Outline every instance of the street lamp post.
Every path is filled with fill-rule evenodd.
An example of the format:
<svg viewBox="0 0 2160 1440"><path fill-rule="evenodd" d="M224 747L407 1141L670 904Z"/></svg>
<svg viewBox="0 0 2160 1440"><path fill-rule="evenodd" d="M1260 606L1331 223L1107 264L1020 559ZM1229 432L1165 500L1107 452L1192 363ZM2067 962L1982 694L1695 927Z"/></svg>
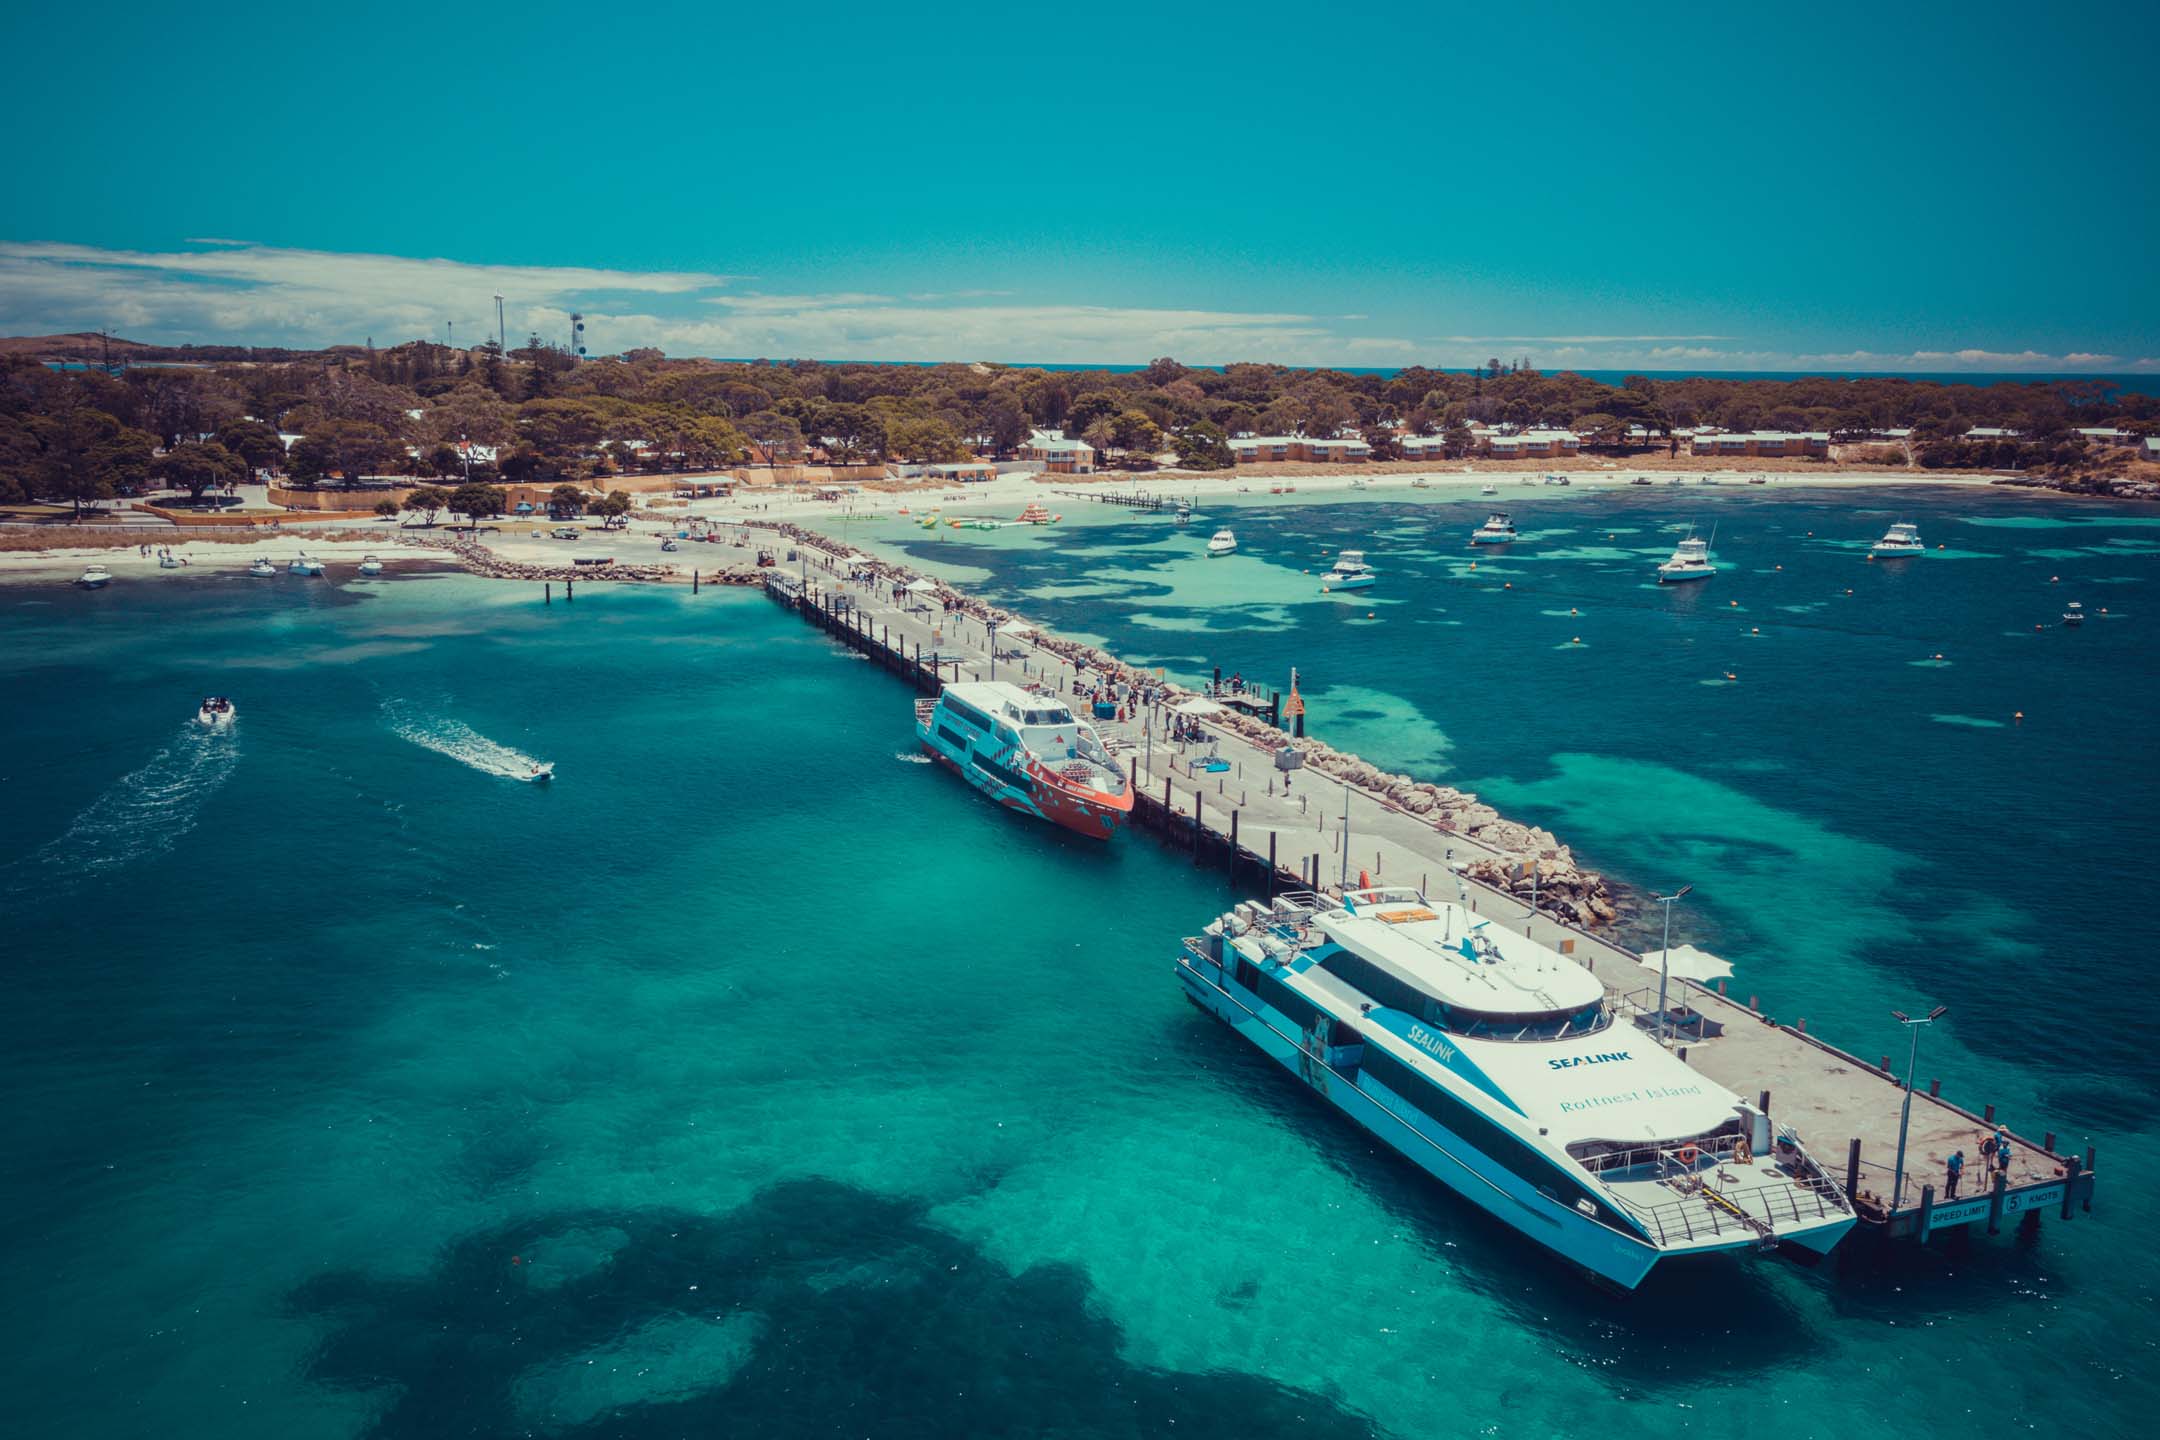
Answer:
<svg viewBox="0 0 2160 1440"><path fill-rule="evenodd" d="M1905 1168L1907 1137L1917 1063L1917 1046L1921 1027L1927 1026L1947 1012L1947 1006L1938 1006L1924 1016L1912 1017L1898 1011L1892 1010L1893 1017L1911 1033L1905 1092L1901 1117L1891 1205L1891 1213L1895 1212L1901 1199Z"/></svg>
<svg viewBox="0 0 2160 1440"><path fill-rule="evenodd" d="M1659 1039L1661 1044L1666 1043L1668 1036L1667 994L1669 981L1670 924L1674 905L1692 889L1692 884L1683 886L1671 895L1659 895L1654 898L1665 907L1661 961L1661 973L1658 1000Z"/></svg>

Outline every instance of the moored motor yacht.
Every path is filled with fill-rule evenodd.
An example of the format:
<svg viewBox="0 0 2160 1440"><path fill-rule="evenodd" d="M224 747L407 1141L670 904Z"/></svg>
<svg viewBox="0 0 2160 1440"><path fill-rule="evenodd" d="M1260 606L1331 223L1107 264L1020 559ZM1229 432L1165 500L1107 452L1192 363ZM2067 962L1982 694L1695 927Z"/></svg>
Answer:
<svg viewBox="0 0 2160 1440"><path fill-rule="evenodd" d="M1679 542L1673 554L1668 560L1657 567L1657 579L1660 584L1693 581L1707 579L1717 572L1709 557L1709 542L1691 534Z"/></svg>
<svg viewBox="0 0 2160 1440"><path fill-rule="evenodd" d="M1889 527L1885 535L1872 546L1869 553L1871 558L1907 558L1924 554L1925 548L1914 524L1899 522Z"/></svg>
<svg viewBox="0 0 2160 1440"><path fill-rule="evenodd" d="M916 733L925 752L1001 804L1093 838L1108 838L1131 816L1135 792L1122 766L1112 757L1092 727L1057 697L1035 694L1005 681L949 683L937 698L916 701Z"/></svg>
<svg viewBox="0 0 2160 1440"><path fill-rule="evenodd" d="M2082 625L2084 618L2084 612L2081 602L2071 601L2066 604L2062 619L2064 626L2076 627Z"/></svg>
<svg viewBox="0 0 2160 1440"><path fill-rule="evenodd" d="M1826 1254L1856 1223L1850 1200L1796 1132L1710 1079L1629 1023L1626 1008L1578 961L1415 889L1361 888L1338 899L1304 892L1239 905L1184 941L1174 963L1184 994L1384 1143L1503 1224L1607 1281L1632 1289L1665 1259L1791 1247Z"/></svg>
<svg viewBox="0 0 2160 1440"><path fill-rule="evenodd" d="M248 568L247 573L251 576L261 578L274 576L277 572L274 563L266 557L258 557Z"/></svg>
<svg viewBox="0 0 2160 1440"><path fill-rule="evenodd" d="M86 589L103 588L110 584L112 577L110 570L102 564L90 564L85 567L75 584Z"/></svg>
<svg viewBox="0 0 2160 1440"><path fill-rule="evenodd" d="M301 576L321 576L325 571L322 563L303 553L290 561L287 567L287 574Z"/></svg>
<svg viewBox="0 0 2160 1440"><path fill-rule="evenodd" d="M372 577L380 575L384 568L383 562L372 553L364 556L357 568L358 574L364 577Z"/></svg>
<svg viewBox="0 0 2160 1440"><path fill-rule="evenodd" d="M1491 512L1485 522L1472 533L1470 542L1474 545L1510 543L1517 539L1517 533L1508 512Z"/></svg>
<svg viewBox="0 0 2160 1440"><path fill-rule="evenodd" d="M1207 543L1206 552L1211 557L1233 554L1237 548L1237 540L1232 530L1225 528L1215 533Z"/></svg>
<svg viewBox="0 0 2160 1440"><path fill-rule="evenodd" d="M1332 569L1323 576L1323 592L1368 589L1377 583L1377 576L1365 562L1363 550L1346 549L1339 553Z"/></svg>

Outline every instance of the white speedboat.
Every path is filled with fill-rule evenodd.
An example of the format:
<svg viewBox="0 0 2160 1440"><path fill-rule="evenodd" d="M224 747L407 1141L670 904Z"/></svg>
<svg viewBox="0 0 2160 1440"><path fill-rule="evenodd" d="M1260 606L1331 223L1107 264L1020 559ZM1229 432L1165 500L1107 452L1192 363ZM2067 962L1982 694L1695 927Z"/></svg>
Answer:
<svg viewBox="0 0 2160 1440"><path fill-rule="evenodd" d="M1181 502L1175 508L1173 518L1175 523L1181 525L1189 523L1192 513L1191 505Z"/></svg>
<svg viewBox="0 0 2160 1440"><path fill-rule="evenodd" d="M266 557L258 557L248 568L247 573L251 576L261 578L274 577L277 571L273 562Z"/></svg>
<svg viewBox="0 0 2160 1440"><path fill-rule="evenodd" d="M2081 602L2073 601L2067 603L2062 619L2064 625L2071 627L2081 626L2084 618L2083 608Z"/></svg>
<svg viewBox="0 0 2160 1440"><path fill-rule="evenodd" d="M1522 1236L1612 1283L1633 1289L1660 1263L1718 1253L1757 1253L1788 1245L1818 1256L1831 1250L1858 1219L1835 1177L1796 1133L1629 1024L1624 1010L1580 960L1498 927L1465 907L1405 889L1356 889L1338 899L1301 892L1242 904L1182 943L1174 967L1185 995L1391 1149Z"/></svg>
<svg viewBox="0 0 2160 1440"><path fill-rule="evenodd" d="M535 762L526 775L515 777L534 784L551 784L553 773L553 762Z"/></svg>
<svg viewBox="0 0 2160 1440"><path fill-rule="evenodd" d="M1411 480L1409 484L1411 488L1430 488L1430 480L1424 477L1419 477Z"/></svg>
<svg viewBox="0 0 2160 1440"><path fill-rule="evenodd" d="M182 561L168 549L158 552L158 564L160 569L170 569L181 568Z"/></svg>
<svg viewBox="0 0 2160 1440"><path fill-rule="evenodd" d="M1891 526L1883 537L1872 546L1869 553L1871 558L1907 558L1924 554L1925 548L1918 534L1916 525L1900 522Z"/></svg>
<svg viewBox="0 0 2160 1440"><path fill-rule="evenodd" d="M1333 567L1323 578L1323 593L1369 588L1377 583L1377 576L1365 562L1363 551L1346 549L1339 553Z"/></svg>
<svg viewBox="0 0 2160 1440"><path fill-rule="evenodd" d="M1210 557L1233 554L1237 548L1237 541L1233 532L1228 528L1217 531L1207 543L1206 550Z"/></svg>
<svg viewBox="0 0 2160 1440"><path fill-rule="evenodd" d="M108 568L101 564L89 564L83 571L76 582L81 588L92 589L103 588L111 583L112 575Z"/></svg>
<svg viewBox="0 0 2160 1440"><path fill-rule="evenodd" d="M1679 542L1671 558L1656 568L1657 579L1660 584L1677 583L1707 579L1716 574L1716 568L1709 559L1709 541L1691 535Z"/></svg>
<svg viewBox="0 0 2160 1440"><path fill-rule="evenodd" d="M1472 545L1501 544L1511 543L1517 539L1517 533L1509 514L1505 512L1492 512L1484 523L1472 533L1471 540Z"/></svg>
<svg viewBox="0 0 2160 1440"><path fill-rule="evenodd" d="M321 562L303 554L290 561L287 567L287 574L299 576L321 576L324 572L324 567Z"/></svg>
<svg viewBox="0 0 2160 1440"><path fill-rule="evenodd" d="M236 717L236 708L228 697L212 696L204 699L198 708L197 722L209 728L218 729L230 726Z"/></svg>
<svg viewBox="0 0 2160 1440"><path fill-rule="evenodd" d="M372 554L365 555L357 568L358 574L363 577L370 577L379 576L384 570L383 562L376 556Z"/></svg>
<svg viewBox="0 0 2160 1440"><path fill-rule="evenodd" d="M1484 496L1493 496L1498 494L1498 489L1497 485L1490 483L1482 485L1479 493Z"/></svg>

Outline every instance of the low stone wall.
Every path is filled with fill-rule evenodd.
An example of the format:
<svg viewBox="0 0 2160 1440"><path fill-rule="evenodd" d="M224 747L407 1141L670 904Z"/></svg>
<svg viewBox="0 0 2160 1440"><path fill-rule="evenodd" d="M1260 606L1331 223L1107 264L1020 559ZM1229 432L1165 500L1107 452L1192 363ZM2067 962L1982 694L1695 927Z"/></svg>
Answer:
<svg viewBox="0 0 2160 1440"><path fill-rule="evenodd" d="M268 494L271 503L291 509L332 512L342 515L371 516L375 505L384 500L399 502L422 482L403 485L370 487L342 487L318 490L269 487Z"/></svg>

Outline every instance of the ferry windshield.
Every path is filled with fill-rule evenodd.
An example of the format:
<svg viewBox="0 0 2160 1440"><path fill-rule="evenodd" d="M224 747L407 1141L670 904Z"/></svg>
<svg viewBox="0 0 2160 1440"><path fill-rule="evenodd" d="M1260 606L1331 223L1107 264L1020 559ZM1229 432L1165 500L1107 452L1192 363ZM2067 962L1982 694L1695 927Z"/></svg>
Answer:
<svg viewBox="0 0 2160 1440"><path fill-rule="evenodd" d="M1320 965L1369 997L1376 1005L1398 1010L1466 1038L1512 1041L1549 1041L1582 1036L1605 1028L1613 1021L1602 1000L1575 1008L1526 1013L1486 1012L1448 1004L1351 951L1337 948L1320 955Z"/></svg>

